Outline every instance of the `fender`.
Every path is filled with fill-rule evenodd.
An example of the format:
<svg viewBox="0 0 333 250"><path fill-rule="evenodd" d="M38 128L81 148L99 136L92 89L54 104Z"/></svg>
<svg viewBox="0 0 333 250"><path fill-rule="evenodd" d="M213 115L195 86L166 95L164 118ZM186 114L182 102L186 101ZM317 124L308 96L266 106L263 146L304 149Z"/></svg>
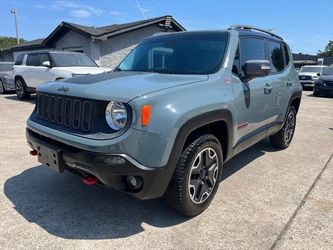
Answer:
<svg viewBox="0 0 333 250"><path fill-rule="evenodd" d="M227 149L228 147L228 153L226 156L226 160L230 157L232 150L233 128L232 124L233 124L232 116L231 112L227 109L219 109L221 110L216 110L201 114L192 118L185 122L179 130L174 143L173 149L172 149L170 158L178 159L180 156L185 143L186 139L190 134L192 132L197 129L201 127L215 122L222 121L227 124L228 132L228 139L227 137L228 144Z"/></svg>
<svg viewBox="0 0 333 250"><path fill-rule="evenodd" d="M159 183L160 190L163 194L165 192L170 182L183 148L186 140L190 133L197 129L201 127L215 122L222 121L227 124L228 134L228 142L227 149L228 147L228 152L226 156L225 162L231 158L233 150L232 148L233 138L233 125L232 115L230 111L226 109L220 109L201 114L190 119L184 123L181 127L178 132L167 164L164 169L164 174L163 183Z"/></svg>

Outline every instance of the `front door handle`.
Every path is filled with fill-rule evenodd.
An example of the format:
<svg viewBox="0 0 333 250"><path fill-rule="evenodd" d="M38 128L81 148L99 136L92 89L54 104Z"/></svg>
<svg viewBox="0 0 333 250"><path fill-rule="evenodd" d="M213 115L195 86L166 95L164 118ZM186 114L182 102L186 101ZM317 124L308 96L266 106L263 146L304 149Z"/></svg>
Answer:
<svg viewBox="0 0 333 250"><path fill-rule="evenodd" d="M287 87L289 87L293 86L293 83L289 78L286 83Z"/></svg>
<svg viewBox="0 0 333 250"><path fill-rule="evenodd" d="M266 83L265 87L264 88L264 93L267 95L272 93L272 88L273 88L272 84Z"/></svg>

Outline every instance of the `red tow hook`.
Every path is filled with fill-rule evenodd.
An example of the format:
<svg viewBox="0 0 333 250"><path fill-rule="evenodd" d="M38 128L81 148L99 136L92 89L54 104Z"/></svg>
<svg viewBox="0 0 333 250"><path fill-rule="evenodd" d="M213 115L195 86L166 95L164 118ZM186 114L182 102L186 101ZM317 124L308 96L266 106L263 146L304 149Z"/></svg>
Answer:
<svg viewBox="0 0 333 250"><path fill-rule="evenodd" d="M29 152L31 156L36 156L37 155L37 151L36 150L32 150Z"/></svg>
<svg viewBox="0 0 333 250"><path fill-rule="evenodd" d="M93 177L90 176L88 177L83 178L83 182L87 185L90 185L88 186L96 184L98 181L99 180Z"/></svg>

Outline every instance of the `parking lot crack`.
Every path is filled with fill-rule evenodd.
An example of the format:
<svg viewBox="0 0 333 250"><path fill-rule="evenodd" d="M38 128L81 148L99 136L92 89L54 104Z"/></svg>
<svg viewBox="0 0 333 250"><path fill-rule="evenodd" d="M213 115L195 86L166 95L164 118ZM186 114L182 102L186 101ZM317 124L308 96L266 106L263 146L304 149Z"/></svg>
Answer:
<svg viewBox="0 0 333 250"><path fill-rule="evenodd" d="M324 166L316 177L312 184L306 193L288 221L285 225L280 233L271 246L270 249L275 249L277 245L277 243L281 240L283 236L288 230L295 217L296 217L298 213L305 203L309 196L312 191L318 182L321 178L323 173L324 173L333 157L333 153L332 153L329 158L326 162Z"/></svg>

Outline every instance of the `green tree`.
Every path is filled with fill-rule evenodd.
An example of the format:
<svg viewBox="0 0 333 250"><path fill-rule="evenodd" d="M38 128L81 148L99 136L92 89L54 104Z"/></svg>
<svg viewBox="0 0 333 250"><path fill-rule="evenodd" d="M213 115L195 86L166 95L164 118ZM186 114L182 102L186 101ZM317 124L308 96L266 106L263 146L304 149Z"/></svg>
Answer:
<svg viewBox="0 0 333 250"><path fill-rule="evenodd" d="M318 51L317 55L322 56L333 56L333 42L331 39L326 46L324 51L318 50Z"/></svg>
<svg viewBox="0 0 333 250"><path fill-rule="evenodd" d="M14 37L0 37L0 49L4 49L11 46L16 45L17 45L17 39ZM21 38L20 41L20 43L26 42L27 41Z"/></svg>

